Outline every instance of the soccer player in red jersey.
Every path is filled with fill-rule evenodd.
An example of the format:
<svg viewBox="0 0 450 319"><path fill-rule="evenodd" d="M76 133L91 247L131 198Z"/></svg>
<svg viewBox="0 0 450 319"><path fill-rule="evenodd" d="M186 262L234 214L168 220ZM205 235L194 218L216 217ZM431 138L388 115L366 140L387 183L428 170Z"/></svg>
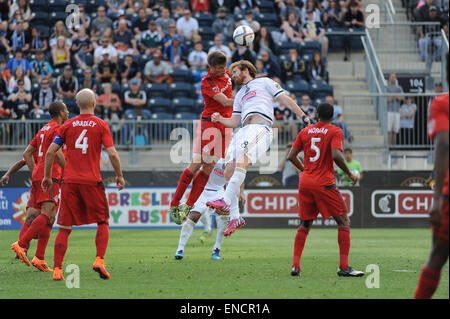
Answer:
<svg viewBox="0 0 450 319"><path fill-rule="evenodd" d="M434 169L435 183L433 202L430 212L430 221L432 226L433 236L433 245L428 259L421 272L415 294L415 299L430 299L438 287L441 275L442 268L448 260L449 252L449 94L448 92L434 99L431 104L428 122L428 131L430 138L435 140L435 165ZM448 52L447 54L447 66L448 64ZM447 72L447 83L449 81Z"/></svg>
<svg viewBox="0 0 450 319"><path fill-rule="evenodd" d="M338 241L340 253L340 264L338 270L338 275L355 277L364 276L363 272L356 270L349 266L348 261L350 246L350 221L347 215L347 208L341 194L335 184L333 161L348 175L354 184L358 179L349 169L342 154L343 133L340 128L330 124L333 117L333 105L326 103L321 103L318 107L319 122L303 129L298 135L288 155L288 159L302 172L300 180L298 201L301 224L295 237L293 263L291 271L292 276L300 276L300 259L312 221L316 219L319 213L326 219L332 216L338 224ZM304 151L304 167L297 156L300 151Z"/></svg>
<svg viewBox="0 0 450 319"><path fill-rule="evenodd" d="M225 151L231 139L232 130L226 129L224 125L220 123L213 123L211 120L211 115L217 112L226 118L231 117L233 110L232 84L229 72L226 67L227 61L226 55L222 52L218 51L213 51L208 56L209 72L202 80L201 85L201 91L204 101L205 106L203 110L196 141L194 145L193 158L191 162L181 175L175 192L170 205L170 214L175 223L181 225L191 209L203 191L216 162L225 155ZM186 203L180 207L180 201L192 180L193 185Z"/></svg>
<svg viewBox="0 0 450 319"><path fill-rule="evenodd" d="M47 265L44 257L52 226L54 222L59 198L59 185L65 163L65 158L60 150L56 159L58 164L54 166L52 177L54 181L54 186L46 191L42 191L41 184L44 174L44 155L55 137L59 128L68 118L69 113L65 104L61 102L55 101L49 106L49 110L52 120L41 128L24 152L24 158L32 173L32 185L30 195L29 206L42 213L34 219L25 233L20 236L19 241L13 243L11 247L19 258L28 266L32 265L41 271L52 271ZM29 246L30 241L38 235L38 242L35 256L31 262L27 259L26 250ZM36 166L32 155L37 151L38 153L38 160Z"/></svg>
<svg viewBox="0 0 450 319"><path fill-rule="evenodd" d="M76 102L80 109L80 115L65 122L60 128L56 137L46 153L45 162L45 175L41 185L44 190L52 188L51 170L54 157L64 143L67 148L67 162L61 187L61 201L57 223L60 227L55 241L54 252L54 263L53 280L64 280L62 269L62 262L67 249L68 239L73 225L80 225L98 223L95 241L97 252L93 268L103 280L110 278L103 259L106 252L109 236L109 210L105 190L100 172L100 157L103 144L116 174L116 183L119 190L123 189L125 183L122 174L120 159L114 145L109 127L104 121L94 115L95 103L95 94L89 89L83 89L76 94Z"/></svg>

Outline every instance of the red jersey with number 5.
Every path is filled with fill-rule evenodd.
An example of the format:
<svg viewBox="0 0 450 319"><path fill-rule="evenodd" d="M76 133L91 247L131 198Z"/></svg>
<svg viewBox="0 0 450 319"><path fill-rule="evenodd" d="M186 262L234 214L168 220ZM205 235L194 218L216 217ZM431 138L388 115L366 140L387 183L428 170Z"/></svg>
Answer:
<svg viewBox="0 0 450 319"><path fill-rule="evenodd" d="M429 117L428 122L428 133L430 138L433 139L438 132L442 131L449 132L449 93L445 93L434 99L431 104ZM443 189L442 194L449 196L449 171L447 171Z"/></svg>
<svg viewBox="0 0 450 319"><path fill-rule="evenodd" d="M102 145L106 148L114 146L110 130L106 122L96 116L89 114L83 114L66 121L60 128L58 134L62 142L66 144L67 148L66 166L64 172L64 182L71 183L94 185L102 181L100 170L100 161Z"/></svg>
<svg viewBox="0 0 450 319"><path fill-rule="evenodd" d="M45 155L49 147L52 143L57 133L60 126L56 121L52 120L42 127L31 142L30 145L34 147L36 150L37 159L35 168L33 169L32 176L32 181L37 182L42 180L44 176L45 159ZM61 179L62 169L56 162L53 164L52 173L52 178Z"/></svg>
<svg viewBox="0 0 450 319"><path fill-rule="evenodd" d="M343 144L343 134L340 128L325 122L317 122L319 123L307 127L300 131L293 145L293 147L304 152L304 170L301 176L302 184L312 184L316 186L329 186L335 184L334 167L334 162L332 156L332 149L336 148L343 151L342 142Z"/></svg>

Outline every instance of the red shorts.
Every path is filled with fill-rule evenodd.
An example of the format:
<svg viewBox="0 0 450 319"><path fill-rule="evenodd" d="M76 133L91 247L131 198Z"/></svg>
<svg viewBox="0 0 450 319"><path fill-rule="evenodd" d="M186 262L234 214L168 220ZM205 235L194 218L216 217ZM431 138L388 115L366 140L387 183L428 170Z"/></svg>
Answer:
<svg viewBox="0 0 450 319"><path fill-rule="evenodd" d="M101 182L99 185L90 185L70 183L62 183L61 188L61 201L57 223L62 226L83 225L87 224L108 222L109 218L109 208L106 197L105 188Z"/></svg>
<svg viewBox="0 0 450 319"><path fill-rule="evenodd" d="M448 199L444 199L442 208L441 223L438 227L432 226L432 230L435 237L436 236L440 239L444 241L449 241L449 199L447 198Z"/></svg>
<svg viewBox="0 0 450 319"><path fill-rule="evenodd" d="M58 206L59 202L59 197L60 185L58 181L54 178L52 185L47 192L42 191L41 182L39 181L32 182L32 186L30 190L30 194L29 199L27 204L27 208L31 207L40 211L41 209L41 204L45 202L51 202Z"/></svg>
<svg viewBox="0 0 450 319"><path fill-rule="evenodd" d="M220 123L214 123L209 120L204 120L203 117L198 126L196 135L196 139L194 144L194 148L193 152L199 154L217 155L217 157L224 158L226 149L231 141L232 133L232 129L227 128Z"/></svg>
<svg viewBox="0 0 450 319"><path fill-rule="evenodd" d="M331 216L335 217L347 214L348 210L347 207L339 190L336 185L328 186L304 186L300 181L298 201L299 209L299 216L301 220L315 220L320 212L324 220Z"/></svg>

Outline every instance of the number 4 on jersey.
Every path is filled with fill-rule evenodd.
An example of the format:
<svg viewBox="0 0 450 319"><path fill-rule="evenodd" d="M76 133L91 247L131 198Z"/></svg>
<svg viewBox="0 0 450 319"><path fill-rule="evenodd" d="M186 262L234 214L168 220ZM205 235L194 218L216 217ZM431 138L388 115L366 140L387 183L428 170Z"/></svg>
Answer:
<svg viewBox="0 0 450 319"><path fill-rule="evenodd" d="M87 133L87 129L84 129L77 139L75 144L75 148L82 149L82 154L86 154L87 153L88 145L88 137L85 137L86 133Z"/></svg>

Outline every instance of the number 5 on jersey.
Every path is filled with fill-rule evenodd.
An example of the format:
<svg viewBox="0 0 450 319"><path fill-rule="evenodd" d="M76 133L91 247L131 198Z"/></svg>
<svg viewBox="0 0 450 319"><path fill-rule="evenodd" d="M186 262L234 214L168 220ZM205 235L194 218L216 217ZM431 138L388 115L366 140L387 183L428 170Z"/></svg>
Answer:
<svg viewBox="0 0 450 319"><path fill-rule="evenodd" d="M314 162L318 160L320 156L320 150L317 146L316 143L319 143L321 140L321 138L311 138L311 149L315 151L316 153L317 154L313 157L310 157L310 162Z"/></svg>
<svg viewBox="0 0 450 319"><path fill-rule="evenodd" d="M87 153L88 145L88 138L89 137L85 136L87 132L87 129L84 129L77 139L74 147L82 150L82 154L86 154Z"/></svg>

